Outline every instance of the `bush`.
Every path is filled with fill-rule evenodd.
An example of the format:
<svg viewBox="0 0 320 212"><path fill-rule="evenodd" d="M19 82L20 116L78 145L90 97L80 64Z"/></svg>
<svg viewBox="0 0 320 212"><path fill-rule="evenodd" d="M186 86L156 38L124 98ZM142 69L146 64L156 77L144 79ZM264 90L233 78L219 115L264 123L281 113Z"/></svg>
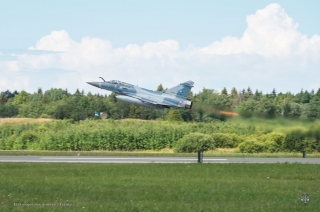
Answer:
<svg viewBox="0 0 320 212"><path fill-rule="evenodd" d="M15 142L16 140L16 135L14 134L12 135L7 139L6 146L4 149L8 150L12 150Z"/></svg>
<svg viewBox="0 0 320 212"><path fill-rule="evenodd" d="M74 151L85 150L151 150L149 149L159 150L165 148L175 148L176 142L184 136L193 133L201 133L211 137L213 144L212 146L216 147L214 139L210 134L217 133L221 133L220 137L224 136L224 141L222 146L228 147L236 144L252 133L256 133L256 129L249 129L245 126L234 123L230 123L218 121L214 123L194 123L159 121L153 121L149 122L129 120L116 121L110 119L106 120L86 120L81 123L70 120L57 120L45 123L21 124L16 125L10 124L6 124L0 125L0 139L2 139L1 149L27 149L60 150L65 151L70 150ZM30 132L38 138L30 142L25 138L22 139L22 134L26 132Z"/></svg>
<svg viewBox="0 0 320 212"><path fill-rule="evenodd" d="M176 142L175 148L175 152L182 153L187 153L196 152L200 150L206 151L210 149L210 150L215 149L214 142L214 138L213 140L212 136L200 133L191 133L189 134L184 136Z"/></svg>
<svg viewBox="0 0 320 212"><path fill-rule="evenodd" d="M42 114L41 113L40 118L50 118L52 117L46 114Z"/></svg>
<svg viewBox="0 0 320 212"><path fill-rule="evenodd" d="M263 143L264 147L264 152L274 153L275 152L279 152L281 150L281 146L279 145L274 141L268 140L270 141L267 141Z"/></svg>
<svg viewBox="0 0 320 212"><path fill-rule="evenodd" d="M302 152L304 149L304 142L305 136L303 132L298 130L296 131L292 131L292 132L287 134L284 140L283 146L284 150L286 150L290 152L295 151Z"/></svg>
<svg viewBox="0 0 320 212"><path fill-rule="evenodd" d="M14 145L14 149L23 150L28 148L31 149L36 149L31 147L33 147L37 144L38 138L36 134L30 131L26 131L21 134L21 135L17 140Z"/></svg>
<svg viewBox="0 0 320 212"><path fill-rule="evenodd" d="M284 140L284 135L280 133L270 133L265 135L264 135L262 139L264 142L265 148L265 152L271 152L269 153L278 152L282 150L282 148Z"/></svg>
<svg viewBox="0 0 320 212"><path fill-rule="evenodd" d="M313 140L313 152L314 150L320 152L320 126L315 126L311 127L306 133L306 137L309 139L307 140Z"/></svg>
<svg viewBox="0 0 320 212"><path fill-rule="evenodd" d="M239 142L240 139L239 138L236 134L222 133L215 133L211 135L214 140L216 149L217 148L233 148L237 146Z"/></svg>
<svg viewBox="0 0 320 212"><path fill-rule="evenodd" d="M264 151L265 146L263 145L264 144L258 141L250 140L239 144L238 147L240 152L243 153L259 153Z"/></svg>
<svg viewBox="0 0 320 212"><path fill-rule="evenodd" d="M178 121L183 121L183 119L179 110L175 109L171 109L168 114L167 117L167 121L173 121L171 122Z"/></svg>
<svg viewBox="0 0 320 212"><path fill-rule="evenodd" d="M286 136L283 143L283 149L290 152L300 152L305 151L309 152L320 151L320 128L317 126L311 128L307 131L296 130L292 131L286 135Z"/></svg>

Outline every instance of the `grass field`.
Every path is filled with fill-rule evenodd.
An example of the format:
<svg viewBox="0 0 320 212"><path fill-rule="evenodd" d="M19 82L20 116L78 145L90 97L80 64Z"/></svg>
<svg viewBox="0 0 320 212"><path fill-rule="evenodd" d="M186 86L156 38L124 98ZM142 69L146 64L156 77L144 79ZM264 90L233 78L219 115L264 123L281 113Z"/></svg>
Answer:
<svg viewBox="0 0 320 212"><path fill-rule="evenodd" d="M320 205L320 170L319 165L287 164L74 164L22 163L0 163L0 211L233 211L241 212L258 211L319 211ZM305 206L299 197L305 192L311 196L311 200Z"/></svg>
<svg viewBox="0 0 320 212"><path fill-rule="evenodd" d="M44 123L52 121L52 119L42 118L0 118L0 125L3 124L7 123L10 124L18 124L35 123Z"/></svg>

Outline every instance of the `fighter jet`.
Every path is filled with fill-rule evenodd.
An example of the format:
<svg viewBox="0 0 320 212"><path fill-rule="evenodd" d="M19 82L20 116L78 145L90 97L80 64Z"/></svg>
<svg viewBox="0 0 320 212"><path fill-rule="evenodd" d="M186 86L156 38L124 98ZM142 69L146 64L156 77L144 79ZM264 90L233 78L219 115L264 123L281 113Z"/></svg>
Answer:
<svg viewBox="0 0 320 212"><path fill-rule="evenodd" d="M137 106L141 106L153 109L161 109L173 107L179 108L192 109L192 101L189 99L187 97L190 91L193 86L194 82L190 81L185 82L178 85L172 88L159 92L150 90L136 86L123 82L117 80L105 81L102 77L98 77L104 81L102 82L86 82L89 84L96 87L114 92L116 93L116 97L117 99Z"/></svg>

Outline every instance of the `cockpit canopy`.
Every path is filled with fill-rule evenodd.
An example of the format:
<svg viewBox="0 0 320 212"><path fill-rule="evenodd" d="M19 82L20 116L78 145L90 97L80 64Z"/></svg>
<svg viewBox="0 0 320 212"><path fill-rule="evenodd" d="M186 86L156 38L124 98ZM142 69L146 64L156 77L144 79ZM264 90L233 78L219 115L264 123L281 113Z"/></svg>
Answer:
<svg viewBox="0 0 320 212"><path fill-rule="evenodd" d="M129 87L132 87L133 85L123 82L116 80L110 80L112 81L107 81L107 83L118 85Z"/></svg>

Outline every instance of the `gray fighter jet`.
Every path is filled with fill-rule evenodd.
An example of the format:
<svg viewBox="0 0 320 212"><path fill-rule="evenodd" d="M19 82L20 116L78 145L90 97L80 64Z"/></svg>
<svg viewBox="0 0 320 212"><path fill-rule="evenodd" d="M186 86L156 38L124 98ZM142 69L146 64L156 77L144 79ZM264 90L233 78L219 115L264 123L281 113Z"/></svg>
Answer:
<svg viewBox="0 0 320 212"><path fill-rule="evenodd" d="M194 82L190 81L185 82L178 85L172 88L159 92L150 90L119 81L116 80L106 81L101 77L100 77L104 82L86 82L89 84L96 87L107 90L112 91L116 93L116 98L119 100L139 106L141 106L153 109L161 109L173 107L191 109L192 107L192 101L189 99L187 97L190 91L193 86Z"/></svg>

